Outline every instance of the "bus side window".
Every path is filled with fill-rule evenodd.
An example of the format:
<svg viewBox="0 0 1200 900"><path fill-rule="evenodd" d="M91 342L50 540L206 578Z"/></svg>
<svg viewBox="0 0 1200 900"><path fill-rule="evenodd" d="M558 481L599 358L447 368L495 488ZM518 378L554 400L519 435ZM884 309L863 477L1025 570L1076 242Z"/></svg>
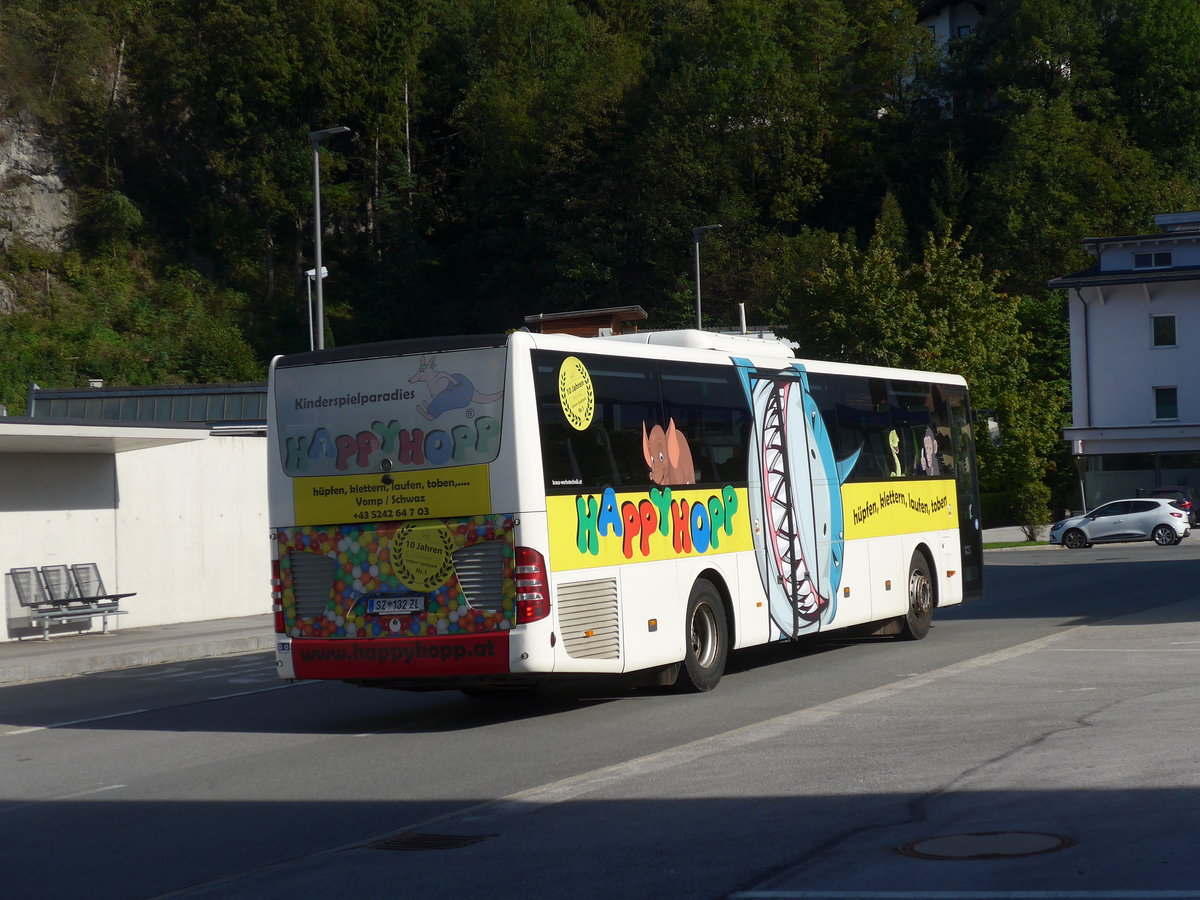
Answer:
<svg viewBox="0 0 1200 900"><path fill-rule="evenodd" d="M579 434L571 443L578 458L581 476L585 485L617 485L621 483L617 465L608 433L602 428L592 428Z"/></svg>
<svg viewBox="0 0 1200 900"><path fill-rule="evenodd" d="M582 478L580 466L573 444L572 429L563 424L546 423L547 416L542 414L541 443L544 469L547 479L553 481Z"/></svg>
<svg viewBox="0 0 1200 900"><path fill-rule="evenodd" d="M953 414L952 406L956 400L961 402L961 391L948 386L934 385L932 389L934 408L935 428L939 459L941 463L943 475L957 476L958 455L955 450L955 441L952 432L953 424L952 420Z"/></svg>
<svg viewBox="0 0 1200 900"><path fill-rule="evenodd" d="M658 365L665 422L673 422L686 439L691 455L697 483L727 481L741 482L748 478L744 453L750 418L749 404L735 370L725 365L706 365L663 361Z"/></svg>
<svg viewBox="0 0 1200 900"><path fill-rule="evenodd" d="M858 459L847 480L852 481L888 480L896 470L888 433L892 431L892 417L888 409L886 385L878 379L843 377L835 380L837 439L834 443L835 453L840 460L857 451Z"/></svg>

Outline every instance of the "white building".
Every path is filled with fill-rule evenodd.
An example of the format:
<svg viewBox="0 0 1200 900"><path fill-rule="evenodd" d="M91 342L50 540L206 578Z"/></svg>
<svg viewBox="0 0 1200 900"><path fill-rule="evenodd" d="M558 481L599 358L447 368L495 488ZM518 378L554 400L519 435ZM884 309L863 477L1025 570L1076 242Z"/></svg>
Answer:
<svg viewBox="0 0 1200 900"><path fill-rule="evenodd" d="M980 20L996 0L935 0L920 4L917 11L918 21L930 29L933 37L935 46L942 47L954 39L968 36L978 27Z"/></svg>
<svg viewBox="0 0 1200 900"><path fill-rule="evenodd" d="M1063 431L1076 457L1082 457L1087 507L1160 485L1175 484L1200 488L1200 386L1194 373L1200 346L1200 211L1155 216L1160 233L1084 239L1083 245L1098 261L1090 268L1052 280L1048 286L1068 290L1070 316L1072 427Z"/></svg>
<svg viewBox="0 0 1200 900"><path fill-rule="evenodd" d="M266 497L267 445L262 415L266 385L222 385L190 387L56 390L31 389L29 418L0 417L0 561L4 592L4 618L0 641L41 636L20 601L11 573L12 569L96 563L108 592L135 593L120 604L126 614L109 620L109 630L254 615L269 612L272 604ZM88 630L88 621L55 625L54 634Z"/></svg>

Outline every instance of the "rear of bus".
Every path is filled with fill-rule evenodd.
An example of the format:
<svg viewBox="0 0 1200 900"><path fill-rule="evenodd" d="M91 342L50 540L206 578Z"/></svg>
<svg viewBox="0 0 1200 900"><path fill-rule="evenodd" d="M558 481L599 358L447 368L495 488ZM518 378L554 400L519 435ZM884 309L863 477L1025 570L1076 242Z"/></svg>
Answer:
<svg viewBox="0 0 1200 900"><path fill-rule="evenodd" d="M335 679L384 687L431 688L512 682L553 665L544 554L519 542L522 504L535 510L524 518L527 530L544 535L544 493L521 498L519 484L541 485L541 478L521 477L520 467L540 464L538 457L521 462L516 435L537 433L536 420L522 421L521 405L512 401L514 383L528 378L527 365L516 370L505 335L380 343L278 357L272 364L269 387L269 492L278 675L286 679Z"/></svg>

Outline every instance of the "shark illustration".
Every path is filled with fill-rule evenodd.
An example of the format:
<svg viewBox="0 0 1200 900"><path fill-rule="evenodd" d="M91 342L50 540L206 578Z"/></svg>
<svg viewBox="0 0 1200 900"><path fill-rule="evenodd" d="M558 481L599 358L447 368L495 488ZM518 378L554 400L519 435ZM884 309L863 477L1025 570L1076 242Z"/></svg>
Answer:
<svg viewBox="0 0 1200 900"><path fill-rule="evenodd" d="M738 366L754 412L754 427L750 443L749 499L752 520L762 524L755 537L760 573L769 601L770 614L783 639L814 631L833 620L841 577L843 546L843 513L841 486L858 457L858 450L842 461L836 460L828 431L808 387L807 375L799 364L777 371L764 371L742 361Z"/></svg>

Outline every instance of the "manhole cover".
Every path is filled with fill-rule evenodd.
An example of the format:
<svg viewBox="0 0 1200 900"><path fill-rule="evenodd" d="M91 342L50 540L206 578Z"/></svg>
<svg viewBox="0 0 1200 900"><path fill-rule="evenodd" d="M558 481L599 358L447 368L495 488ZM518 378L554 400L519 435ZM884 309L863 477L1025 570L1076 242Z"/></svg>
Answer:
<svg viewBox="0 0 1200 900"><path fill-rule="evenodd" d="M421 851L459 849L481 842L495 835L455 835L414 833L410 832L383 839L364 845L369 849L404 851Z"/></svg>
<svg viewBox="0 0 1200 900"><path fill-rule="evenodd" d="M1012 858L1053 852L1072 845L1072 839L1064 836L1046 833L1026 832L981 832L928 838L906 844L898 848L900 853L917 858L944 860L974 860Z"/></svg>

